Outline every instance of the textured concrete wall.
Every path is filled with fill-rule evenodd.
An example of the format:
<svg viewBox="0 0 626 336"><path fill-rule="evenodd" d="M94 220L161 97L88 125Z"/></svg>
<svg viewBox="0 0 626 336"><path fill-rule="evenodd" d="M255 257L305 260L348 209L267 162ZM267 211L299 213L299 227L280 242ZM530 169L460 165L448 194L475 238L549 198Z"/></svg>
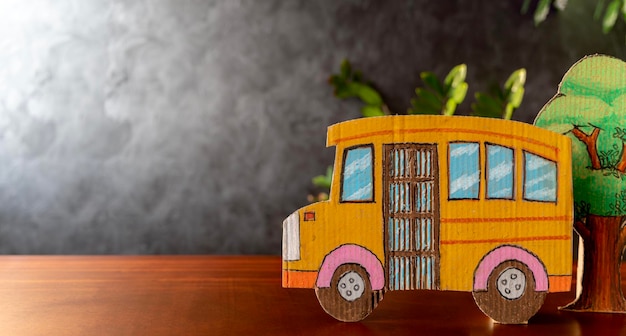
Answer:
<svg viewBox="0 0 626 336"><path fill-rule="evenodd" d="M490 82L503 81L510 72L522 66L528 69L527 97L516 119L531 121L538 110L552 96L563 73L575 60L588 53L603 52L624 58L623 32L602 37L585 1L571 1L567 13L553 16L539 28L534 28L530 17L519 15L520 1L407 1L343 0L183 1L4 0L0 4L0 253L280 253L281 219L306 202L311 177L323 172L332 159L333 150L324 148L326 125L358 116L359 103L336 101L325 79L346 56L379 86L394 111L405 111L421 71L431 70L441 75L457 63L468 63L471 90L485 90ZM461 114L469 112L469 101L461 106Z"/></svg>

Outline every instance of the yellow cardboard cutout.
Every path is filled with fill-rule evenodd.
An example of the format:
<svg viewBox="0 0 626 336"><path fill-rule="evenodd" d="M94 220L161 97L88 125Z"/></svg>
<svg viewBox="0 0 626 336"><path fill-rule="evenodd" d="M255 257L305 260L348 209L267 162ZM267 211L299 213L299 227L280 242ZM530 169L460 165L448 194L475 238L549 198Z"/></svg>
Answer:
<svg viewBox="0 0 626 336"><path fill-rule="evenodd" d="M329 200L309 205L293 213L283 223L283 287L314 288L325 312L342 321L357 321L366 317L377 305L386 290L404 290L419 289L471 291L480 309L499 323L526 323L542 305L547 292L569 291L571 287L573 206L572 201L571 143L568 137L527 124L505 120L455 116L412 116L366 117L329 126L327 144L336 147L335 165Z"/></svg>
<svg viewBox="0 0 626 336"><path fill-rule="evenodd" d="M578 298L564 309L586 312L626 313L626 300L622 294L619 267L626 242L626 227L624 223L626 216L626 62L606 55L593 55L584 58L572 66L563 78L556 94L541 110L535 121L536 125L568 136L572 141L574 198L576 213L575 227L583 241L584 255L579 258L580 289Z"/></svg>

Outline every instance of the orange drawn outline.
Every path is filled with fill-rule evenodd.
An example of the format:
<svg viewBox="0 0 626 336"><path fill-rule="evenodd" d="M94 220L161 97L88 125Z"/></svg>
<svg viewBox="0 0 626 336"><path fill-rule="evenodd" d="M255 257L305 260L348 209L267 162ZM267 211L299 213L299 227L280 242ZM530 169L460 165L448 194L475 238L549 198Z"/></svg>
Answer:
<svg viewBox="0 0 626 336"><path fill-rule="evenodd" d="M488 218L441 218L440 221L442 223L465 223L488 222L515 222L538 221L571 221L573 217L569 216L545 216L543 217L514 217L498 218L494 217Z"/></svg>
<svg viewBox="0 0 626 336"><path fill-rule="evenodd" d="M394 132L403 133L413 133L436 132L461 132L475 134L497 136L513 139L545 147L554 151L557 156L559 151L558 147L547 144L540 141L525 137L502 133L486 131L482 131L471 129L449 128L431 128L429 129L413 129L397 130ZM341 138L337 138L335 141L336 143L379 135L393 134L394 130L385 130L383 131L372 132Z"/></svg>
<svg viewBox="0 0 626 336"><path fill-rule="evenodd" d="M494 238L496 239L487 239L465 240L443 240L439 243L443 245L466 244L492 243L511 243L523 241L533 241L556 240L571 240L571 236L567 235L561 235L557 236L542 236L526 237L522 237L503 239Z"/></svg>

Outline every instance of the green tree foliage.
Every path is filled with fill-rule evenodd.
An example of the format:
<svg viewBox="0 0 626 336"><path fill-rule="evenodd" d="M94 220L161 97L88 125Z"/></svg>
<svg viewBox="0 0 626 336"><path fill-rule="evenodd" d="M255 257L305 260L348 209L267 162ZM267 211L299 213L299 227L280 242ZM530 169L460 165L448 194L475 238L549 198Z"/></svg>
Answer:
<svg viewBox="0 0 626 336"><path fill-rule="evenodd" d="M567 135L572 138L574 191L574 199L579 206L585 204L590 214L602 216L619 216L626 215L623 195L626 190L626 62L607 56L596 55L582 59L569 70L561 83L560 92L542 110L535 121L535 125Z"/></svg>

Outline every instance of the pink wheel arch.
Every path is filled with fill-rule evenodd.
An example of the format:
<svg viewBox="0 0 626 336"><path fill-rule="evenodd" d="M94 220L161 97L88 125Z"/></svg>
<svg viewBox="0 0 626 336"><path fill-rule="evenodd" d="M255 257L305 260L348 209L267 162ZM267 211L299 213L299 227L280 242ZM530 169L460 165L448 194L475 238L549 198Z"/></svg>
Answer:
<svg viewBox="0 0 626 336"><path fill-rule="evenodd" d="M357 245L342 245L328 254L325 258L320 268L316 284L318 288L325 288L330 287L332 277L336 269L343 264L353 263L361 265L366 270L370 277L370 281L372 290L379 290L384 288L384 271L381 263L373 253L365 248Z"/></svg>
<svg viewBox="0 0 626 336"><path fill-rule="evenodd" d="M476 270L474 276L474 291L486 290L489 276L493 269L503 262L509 260L517 260L527 265L534 275L535 281L535 291L548 291L549 286L547 273L545 268L538 257L520 247L514 246L500 246L484 256Z"/></svg>

